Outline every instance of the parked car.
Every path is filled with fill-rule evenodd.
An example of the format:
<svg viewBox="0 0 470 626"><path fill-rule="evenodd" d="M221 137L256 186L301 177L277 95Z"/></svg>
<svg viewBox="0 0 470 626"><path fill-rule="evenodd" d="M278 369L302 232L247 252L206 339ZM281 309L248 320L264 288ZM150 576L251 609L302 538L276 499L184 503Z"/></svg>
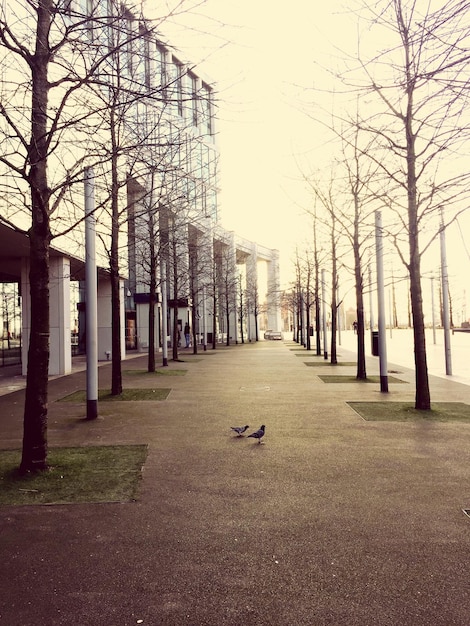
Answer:
<svg viewBox="0 0 470 626"><path fill-rule="evenodd" d="M266 330L264 334L264 339L273 340L282 340L283 338L282 334L280 331Z"/></svg>

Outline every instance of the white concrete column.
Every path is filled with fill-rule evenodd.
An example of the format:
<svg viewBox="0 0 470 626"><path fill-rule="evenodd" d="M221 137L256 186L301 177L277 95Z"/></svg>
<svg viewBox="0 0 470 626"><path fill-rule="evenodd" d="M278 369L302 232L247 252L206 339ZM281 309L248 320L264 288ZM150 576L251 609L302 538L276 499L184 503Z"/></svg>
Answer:
<svg viewBox="0 0 470 626"><path fill-rule="evenodd" d="M232 292L229 296L232 301L232 305L230 313L230 341L237 343L239 335L239 320L238 283L237 263L236 262L237 258L236 251L235 234L233 231L229 233L229 260L228 258L229 265L228 270L230 274L230 277L228 286L231 288Z"/></svg>
<svg viewBox="0 0 470 626"><path fill-rule="evenodd" d="M213 332L213 312L212 301L214 258L214 238L212 221L210 217L206 217L203 222L203 229L200 238L199 263L198 271L200 274L200 284L202 288L202 305L200 311L202 315L200 322L200 326L201 332L206 333L202 343L205 347L209 342L207 338L208 334Z"/></svg>
<svg viewBox="0 0 470 626"><path fill-rule="evenodd" d="M50 345L49 375L60 375L69 374L72 369L71 349L70 272L70 260L64 257L50 257ZM29 259L23 257L21 275L22 311L22 373L26 376L30 333L31 301L30 302Z"/></svg>
<svg viewBox="0 0 470 626"><path fill-rule="evenodd" d="M256 341L256 326L257 322L255 312L259 307L258 269L258 249L256 243L252 243L250 255L247 257L246 264L246 283L247 289L245 306L247 307L247 325L248 341Z"/></svg>
<svg viewBox="0 0 470 626"><path fill-rule="evenodd" d="M100 279L98 283L98 296L97 300L98 314L98 361L108 360L108 352L111 360L112 338L112 319L111 296L111 284L109 280ZM121 358L125 359L125 328L124 281L120 279L120 313L121 323L120 327L121 335Z"/></svg>
<svg viewBox="0 0 470 626"><path fill-rule="evenodd" d="M271 258L268 262L268 268L267 272L268 276L267 307L268 328L279 331L282 327L281 310L280 302L281 298L280 283L279 254L278 250L273 249L271 252Z"/></svg>

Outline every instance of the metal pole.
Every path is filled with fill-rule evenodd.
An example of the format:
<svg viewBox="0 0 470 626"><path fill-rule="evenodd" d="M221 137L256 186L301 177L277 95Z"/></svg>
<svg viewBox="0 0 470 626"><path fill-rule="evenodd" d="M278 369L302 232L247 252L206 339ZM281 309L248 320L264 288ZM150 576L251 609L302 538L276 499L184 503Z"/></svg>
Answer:
<svg viewBox="0 0 470 626"><path fill-rule="evenodd" d="M387 354L386 347L386 332L385 309L384 286L383 253L383 245L382 220L380 211L375 211L376 242L376 256L377 278L378 326L379 353L380 371L380 382L381 392L388 392Z"/></svg>
<svg viewBox="0 0 470 626"><path fill-rule="evenodd" d="M165 261L161 261L161 283L162 305L162 366L168 366L168 343L167 339L168 331L167 317L168 313L167 286L166 263Z"/></svg>
<svg viewBox="0 0 470 626"><path fill-rule="evenodd" d="M442 290L443 312L444 336L445 357L446 375L452 375L451 347L450 342L450 330L449 307L449 299L448 278L446 252L445 228L444 225L442 211L441 213L441 223L440 240L441 258Z"/></svg>
<svg viewBox="0 0 470 626"><path fill-rule="evenodd" d="M325 271L323 268L321 271L322 295L322 306L323 328L323 339L324 355L324 359L327 360L328 358L327 335L327 331L326 308L326 292L325 275Z"/></svg>
<svg viewBox="0 0 470 626"><path fill-rule="evenodd" d="M97 321L97 275L96 252L96 228L94 190L94 173L92 168L85 168L84 175L85 217L85 237L86 259L85 289L86 299L86 399L86 419L96 419L98 415L98 344Z"/></svg>
<svg viewBox="0 0 470 626"><path fill-rule="evenodd" d="M369 281L369 288L370 318L369 316L370 322L370 330L371 334L374 329L375 324L373 310L373 301L372 278L372 268L371 270L372 263L370 258L368 271Z"/></svg>
<svg viewBox="0 0 470 626"><path fill-rule="evenodd" d="M435 277L431 276L431 290L432 312L432 317L433 339L433 344L436 345L436 333L435 314L434 293L434 278Z"/></svg>

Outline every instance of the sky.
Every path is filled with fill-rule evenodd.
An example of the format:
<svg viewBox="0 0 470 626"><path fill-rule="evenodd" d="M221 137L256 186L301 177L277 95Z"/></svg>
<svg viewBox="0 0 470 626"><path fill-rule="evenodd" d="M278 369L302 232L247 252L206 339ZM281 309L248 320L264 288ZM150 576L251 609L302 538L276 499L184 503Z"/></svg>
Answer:
<svg viewBox="0 0 470 626"><path fill-rule="evenodd" d="M302 111L302 103L313 97L313 89L324 88L319 66L334 67L339 50L351 49L356 39L356 19L344 8L341 0L319 3L308 0L292 0L288 3L275 3L264 0L207 0L200 4L198 0L187 0L194 8L163 26L163 32L184 57L204 71L217 90L217 139L220 150L220 213L223 226L264 246L281 250L281 285L286 288L292 279L293 263L296 247L302 253L311 237L311 221L305 214L312 206L312 198L303 179L304 174L322 166L329 157L330 146L327 134ZM470 268L470 258L461 241L468 219L448 232L449 275L462 274L462 291ZM435 245L429 264L439 266L439 246Z"/></svg>
<svg viewBox="0 0 470 626"><path fill-rule="evenodd" d="M334 16L336 0L323 7L304 0L294 0L287 5L259 0L239 0L235 3L222 0L207 0L200 8L176 19L174 25L164 24L163 31L183 54L206 72L217 88L217 138L220 150L220 213L223 226L266 247L279 249L281 253L281 271L284 285L290 281L290 267L296 245L303 246L310 229L310 221L305 218L305 209L310 207L312 198L307 194L299 163L306 153L318 150L324 140L298 108L299 85L314 85L315 62L324 57L330 31L336 21L344 23L346 19Z"/></svg>

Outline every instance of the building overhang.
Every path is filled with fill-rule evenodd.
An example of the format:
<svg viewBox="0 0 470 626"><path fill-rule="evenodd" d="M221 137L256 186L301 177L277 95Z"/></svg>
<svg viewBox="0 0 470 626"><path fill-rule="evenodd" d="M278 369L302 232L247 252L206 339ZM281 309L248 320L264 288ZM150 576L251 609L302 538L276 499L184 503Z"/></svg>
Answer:
<svg viewBox="0 0 470 626"><path fill-rule="evenodd" d="M0 223L0 282L19 282L21 278L21 273L22 259L30 257L30 244L29 237L25 234L17 231L5 225ZM50 252L50 257L67 257L70 261L71 274L70 276L71 280L85 280L85 261L56 248L51 245ZM104 276L109 274L108 270L104 268L98 268L99 274Z"/></svg>

